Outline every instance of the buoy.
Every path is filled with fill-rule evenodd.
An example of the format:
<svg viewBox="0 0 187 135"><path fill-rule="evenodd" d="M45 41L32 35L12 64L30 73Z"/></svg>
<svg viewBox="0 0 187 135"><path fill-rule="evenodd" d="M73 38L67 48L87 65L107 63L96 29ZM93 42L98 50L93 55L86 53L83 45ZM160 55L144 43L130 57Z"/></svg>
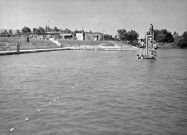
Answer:
<svg viewBox="0 0 187 135"><path fill-rule="evenodd" d="M68 92L70 91L69 89Z"/></svg>
<svg viewBox="0 0 187 135"><path fill-rule="evenodd" d="M38 112L40 112L40 109L38 109Z"/></svg>
<svg viewBox="0 0 187 135"><path fill-rule="evenodd" d="M59 97L56 98L59 99Z"/></svg>
<svg viewBox="0 0 187 135"><path fill-rule="evenodd" d="M50 105L52 102L49 102Z"/></svg>
<svg viewBox="0 0 187 135"><path fill-rule="evenodd" d="M55 99L52 101L56 101L56 99Z"/></svg>
<svg viewBox="0 0 187 135"><path fill-rule="evenodd" d="M74 87L71 88L74 89Z"/></svg>
<svg viewBox="0 0 187 135"><path fill-rule="evenodd" d="M14 128L12 128L11 127L10 132L13 132L14 130Z"/></svg>
<svg viewBox="0 0 187 135"><path fill-rule="evenodd" d="M30 118L26 118L25 121L28 121L29 119Z"/></svg>

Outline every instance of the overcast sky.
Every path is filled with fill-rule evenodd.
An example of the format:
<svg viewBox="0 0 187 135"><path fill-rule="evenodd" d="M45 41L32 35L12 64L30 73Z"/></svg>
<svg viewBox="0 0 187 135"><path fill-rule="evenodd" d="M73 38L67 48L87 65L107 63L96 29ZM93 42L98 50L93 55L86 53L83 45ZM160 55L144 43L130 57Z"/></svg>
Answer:
<svg viewBox="0 0 187 135"><path fill-rule="evenodd" d="M40 26L44 27L47 25L54 28L56 26L63 29L67 28L73 30L81 30L82 28L86 31L92 30L94 32L103 32L104 29L107 34L117 35L117 29L125 29L128 31L132 29L139 33L140 37L144 37L145 32L148 30L150 23L152 23L155 29L166 29L173 33L175 31L181 35L184 31L187 31L187 0L0 0L0 29L22 29L25 25L31 28Z"/></svg>

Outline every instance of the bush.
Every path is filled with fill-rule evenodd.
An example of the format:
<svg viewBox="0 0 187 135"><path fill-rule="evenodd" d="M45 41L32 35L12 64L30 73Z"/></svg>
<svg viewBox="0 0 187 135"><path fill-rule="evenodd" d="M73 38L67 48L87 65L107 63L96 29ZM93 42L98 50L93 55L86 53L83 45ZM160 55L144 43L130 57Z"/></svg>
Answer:
<svg viewBox="0 0 187 135"><path fill-rule="evenodd" d="M137 40L139 36L139 35L136 31L132 30L127 32L125 29L120 29L117 31L119 36L120 40L125 41L129 41L131 43L136 42L134 41L138 41Z"/></svg>
<svg viewBox="0 0 187 135"><path fill-rule="evenodd" d="M161 42L164 43L170 43L174 42L174 39L172 34L170 34L172 33L166 30L168 29L156 30L158 29L154 30L155 41L161 43Z"/></svg>
<svg viewBox="0 0 187 135"><path fill-rule="evenodd" d="M177 41L175 42L177 42L177 46L181 48L187 48L187 31L185 32L184 32L182 36L178 37Z"/></svg>

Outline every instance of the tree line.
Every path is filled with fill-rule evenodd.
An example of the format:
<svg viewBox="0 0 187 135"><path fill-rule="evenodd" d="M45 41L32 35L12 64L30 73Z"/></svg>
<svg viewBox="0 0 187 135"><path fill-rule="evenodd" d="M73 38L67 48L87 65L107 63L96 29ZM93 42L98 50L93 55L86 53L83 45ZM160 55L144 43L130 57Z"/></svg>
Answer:
<svg viewBox="0 0 187 135"><path fill-rule="evenodd" d="M185 31L180 37L179 34L176 32L173 33L173 34L166 29L162 29L162 30L155 29L154 32L154 40L158 43L175 43L178 47L182 48L186 48L187 46L187 31ZM25 27L25 26L20 30L15 30L17 31L13 34L12 30L6 31L8 30L5 30L0 33L0 37L7 37L18 36L33 32L33 33L37 33L40 34L48 32L58 32L67 33L76 32L74 33L84 32L83 30L79 30L71 31L71 30L67 28L63 30L55 26L54 28L51 28L48 26L36 28L33 28L32 31L29 27ZM118 39L122 41L126 41L132 43L130 44L137 43L138 41L139 34L134 30L127 31L126 29L119 29L117 30L117 34L115 37L111 37L113 36L108 34L103 34L103 39L108 40L116 40ZM146 39L142 39L140 40L144 40ZM90 32L92 33L91 29Z"/></svg>
<svg viewBox="0 0 187 135"><path fill-rule="evenodd" d="M155 29L154 32L154 40L158 43L173 43L177 45L178 47L183 48L187 48L187 31L185 31L180 37L179 34L176 32L173 33L173 34L166 29L162 29L162 30ZM132 30L131 31L127 31L124 29L120 29L116 32L118 32L118 36L120 40L125 41L129 41L131 43L136 43L138 40L139 35L136 31ZM145 41L145 37L144 39L140 39L144 41Z"/></svg>
<svg viewBox="0 0 187 135"><path fill-rule="evenodd" d="M42 34L48 32L59 32L66 33L70 33L74 32L75 33L80 33L85 31L83 30L77 30L73 31L67 28L63 30L59 28L58 28L55 26L54 28L48 27L50 26L46 26L43 28L44 27L34 28L32 30L28 27L26 27L24 26L21 30L20 32L20 30L16 30L16 34L15 32L13 35L12 30L6 31L8 30L4 30L4 31L0 33L0 37L8 37L19 36L27 34L33 32L31 33ZM102 34L105 40L113 40L115 39L111 36L113 35L105 34L103 35L102 33L99 34ZM89 32L92 33L91 29Z"/></svg>

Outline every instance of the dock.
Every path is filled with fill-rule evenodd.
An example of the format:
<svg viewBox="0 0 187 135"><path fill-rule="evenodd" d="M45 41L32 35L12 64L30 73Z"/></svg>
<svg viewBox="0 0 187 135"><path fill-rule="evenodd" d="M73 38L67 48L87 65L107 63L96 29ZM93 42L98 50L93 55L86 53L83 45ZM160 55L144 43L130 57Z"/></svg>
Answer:
<svg viewBox="0 0 187 135"><path fill-rule="evenodd" d="M33 53L42 52L57 51L67 50L71 50L71 48L51 48L47 49L39 49L25 50L21 50L18 52L17 50L9 51L0 51L0 56L5 55L11 55L20 54Z"/></svg>

